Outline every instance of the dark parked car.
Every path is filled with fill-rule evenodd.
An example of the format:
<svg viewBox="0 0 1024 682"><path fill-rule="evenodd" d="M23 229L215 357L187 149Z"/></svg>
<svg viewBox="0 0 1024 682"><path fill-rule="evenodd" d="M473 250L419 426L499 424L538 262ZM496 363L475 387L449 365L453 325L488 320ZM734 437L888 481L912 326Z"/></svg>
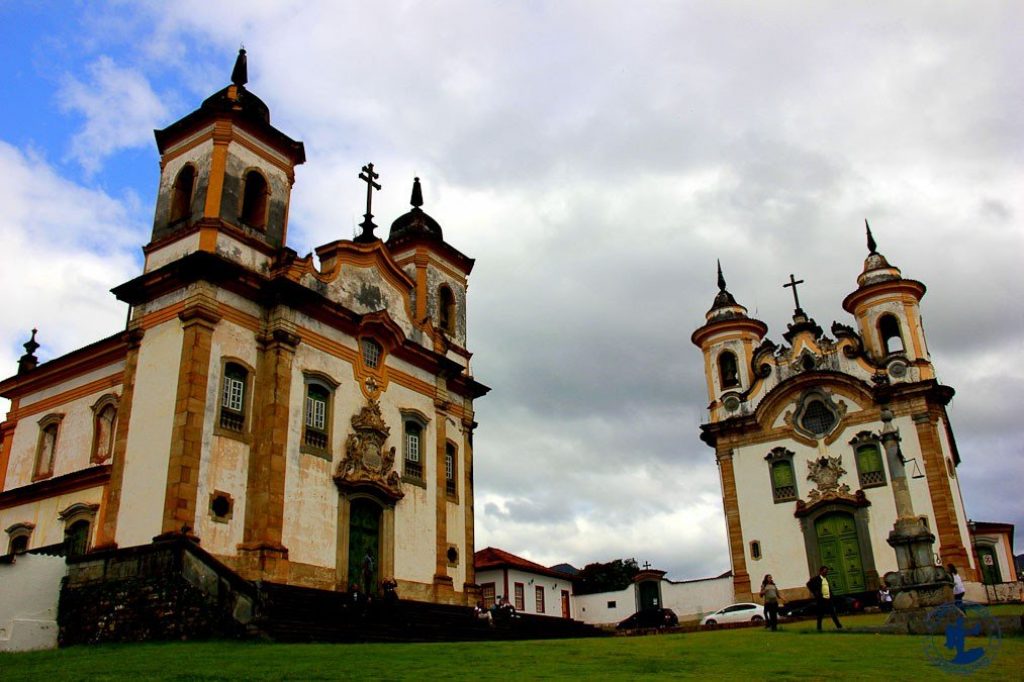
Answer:
<svg viewBox="0 0 1024 682"><path fill-rule="evenodd" d="M863 611L865 606L871 604L872 593L859 593L855 594L835 597L834 602L838 613L843 614L859 613ZM797 600L784 604L780 609L780 615L786 618L809 618L816 617L816 609L815 600Z"/></svg>
<svg viewBox="0 0 1024 682"><path fill-rule="evenodd" d="M678 617L671 609L661 608L650 608L635 613L617 625L617 629L635 629L672 627L678 625Z"/></svg>

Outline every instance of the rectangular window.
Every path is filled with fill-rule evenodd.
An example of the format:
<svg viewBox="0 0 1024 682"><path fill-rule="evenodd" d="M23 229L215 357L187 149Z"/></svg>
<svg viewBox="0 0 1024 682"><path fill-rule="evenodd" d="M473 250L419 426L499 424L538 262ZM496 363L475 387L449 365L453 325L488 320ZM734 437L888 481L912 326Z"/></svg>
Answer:
<svg viewBox="0 0 1024 682"><path fill-rule="evenodd" d="M405 464L404 469L404 473L405 477L418 480L421 480L423 476L423 469L421 460L422 438L422 426L416 421L409 420L405 422L404 455Z"/></svg>
<svg viewBox="0 0 1024 682"><path fill-rule="evenodd" d="M481 585L481 594L485 608L490 608L495 602L495 583L486 583Z"/></svg>
<svg viewBox="0 0 1024 682"><path fill-rule="evenodd" d="M870 487L886 485L886 480L879 446L873 443L858 446L855 453L861 488Z"/></svg>
<svg viewBox="0 0 1024 682"><path fill-rule="evenodd" d="M545 601L544 588L540 586L535 586L535 599L536 613L541 614L545 613Z"/></svg>
<svg viewBox="0 0 1024 682"><path fill-rule="evenodd" d="M303 444L314 449L314 454L318 451L327 451L329 447L329 409L330 391L323 385L316 383L308 383L306 389L305 410Z"/></svg>
<svg viewBox="0 0 1024 682"><path fill-rule="evenodd" d="M382 347L375 341L371 339L363 339L361 344L364 363L368 368L377 368L379 364L382 351Z"/></svg>
<svg viewBox="0 0 1024 682"><path fill-rule="evenodd" d="M607 604L607 608L612 609L616 608L616 606L617 602L613 600L614 601L608 601Z"/></svg>
<svg viewBox="0 0 1024 682"><path fill-rule="evenodd" d="M319 430L324 430L326 422L326 402L313 397L307 397L306 416L306 426Z"/></svg>
<svg viewBox="0 0 1024 682"><path fill-rule="evenodd" d="M457 490L455 476L455 462L456 452L454 446L450 444L446 444L445 461L446 489L446 494L450 496L456 496Z"/></svg>
<svg viewBox="0 0 1024 682"><path fill-rule="evenodd" d="M525 611L524 583L514 583L514 605L517 611Z"/></svg>
<svg viewBox="0 0 1024 682"><path fill-rule="evenodd" d="M225 377L222 406L233 411L240 412L243 410L244 402L244 389L245 385L244 381L233 377Z"/></svg>
<svg viewBox="0 0 1024 682"><path fill-rule="evenodd" d="M771 468L771 472L774 498L776 502L787 501L796 499L796 490L792 464L789 460L780 460L772 463Z"/></svg>

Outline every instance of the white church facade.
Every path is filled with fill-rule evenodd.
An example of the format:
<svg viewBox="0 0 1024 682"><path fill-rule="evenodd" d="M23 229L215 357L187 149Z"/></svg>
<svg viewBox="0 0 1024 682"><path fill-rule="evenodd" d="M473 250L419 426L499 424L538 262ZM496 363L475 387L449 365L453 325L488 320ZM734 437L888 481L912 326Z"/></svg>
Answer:
<svg viewBox="0 0 1024 682"><path fill-rule="evenodd" d="M883 409L891 410L897 427L914 510L928 518L935 541L934 563L954 564L967 582L979 580L957 473L960 458L946 409L954 390L937 382L921 320L920 304L926 285L905 277L879 253L868 230L869 252L855 290L843 300L843 308L854 317L856 327L833 323L830 337L797 305L782 346L766 339L767 325L751 317L730 293L719 270L719 291L703 325L693 333L692 342L702 350L709 398L709 421L702 428L701 439L715 450L722 489L736 601L745 601L758 594L763 576L771 573L786 599L807 598L805 583L823 564L830 567L829 579L838 595L876 591L884 574L897 569L895 552L886 542L897 515L885 453L880 441Z"/></svg>
<svg viewBox="0 0 1024 682"><path fill-rule="evenodd" d="M246 89L245 51L241 51L230 85L208 98L199 108L156 134L161 170L153 227L142 274L112 291L131 308L125 330L40 365L33 333L16 375L0 382L0 394L12 401L0 434L0 555L64 543L71 553L144 545L161 535L184 534L245 578L344 591L352 582L372 588L393 577L403 598L461 604L475 602L473 499L474 400L489 390L472 377L466 331L466 290L474 262L444 240L440 225L423 211L419 178L413 184L411 210L394 221L385 240L375 236L369 197L381 185L371 163L358 176L368 185L366 214L359 237L330 242L303 258L287 246L289 200L297 166L305 161L304 146L271 125L268 106Z"/></svg>

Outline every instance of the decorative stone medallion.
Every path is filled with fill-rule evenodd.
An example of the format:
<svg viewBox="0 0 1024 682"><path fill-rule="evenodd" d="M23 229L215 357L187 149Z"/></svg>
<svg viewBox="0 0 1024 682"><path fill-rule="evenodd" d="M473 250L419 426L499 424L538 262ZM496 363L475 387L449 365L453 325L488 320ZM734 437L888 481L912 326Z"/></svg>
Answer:
<svg viewBox="0 0 1024 682"><path fill-rule="evenodd" d="M809 492L808 496L812 503L823 499L852 498L849 485L839 483L839 478L848 472L842 467L842 455L834 457L824 456L817 459L808 461L808 472L807 480L813 481L817 487Z"/></svg>
<svg viewBox="0 0 1024 682"><path fill-rule="evenodd" d="M384 445L390 433L390 429L382 418L378 402L371 399L351 420L353 432L347 437L345 447L346 458L340 463L334 480L340 490L351 491L362 490L376 493L395 502L404 496L400 484L400 475L393 469L395 458L395 447L385 449Z"/></svg>

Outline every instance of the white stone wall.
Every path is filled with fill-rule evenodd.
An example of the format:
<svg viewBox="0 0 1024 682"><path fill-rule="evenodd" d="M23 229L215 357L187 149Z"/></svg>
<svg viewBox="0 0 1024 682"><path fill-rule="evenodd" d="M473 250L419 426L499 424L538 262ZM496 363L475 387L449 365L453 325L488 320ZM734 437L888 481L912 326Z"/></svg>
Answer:
<svg viewBox="0 0 1024 682"><path fill-rule="evenodd" d="M66 566L63 557L24 554L16 556L13 564L0 564L0 652L51 649L57 648L58 629L56 620L61 581L66 574Z"/></svg>
<svg viewBox="0 0 1024 682"><path fill-rule="evenodd" d="M661 594L661 607L673 610L681 622L697 620L708 613L717 610L734 602L733 578L729 576L681 582L662 580L660 584ZM623 590L575 596L574 618L593 625L614 625L634 614L637 610L636 584L632 584Z"/></svg>
<svg viewBox="0 0 1024 682"><path fill-rule="evenodd" d="M771 573L781 589L802 588L810 576L805 542L799 519L794 517L796 502L774 503L769 468L763 457L774 447L783 446L795 453L793 460L798 497L806 501L815 484L807 478L807 461L821 456L817 449L788 439L743 447L735 450L733 460L747 568L755 588L766 573ZM866 510L876 569L880 575L897 569L895 553L885 541L895 522L896 515L891 484L892 478L887 462L883 456L887 484L883 486L865 489L865 496L871 504ZM826 449L829 456L842 455L842 467L848 472L839 479L854 491L860 488L853 448L848 444L858 432L868 430L877 433L881 430L881 422L851 425ZM908 482L915 513L929 516L931 528L935 530L935 518L926 478L911 479L912 465L908 465ZM894 423L900 430L902 452L907 459L916 458L923 471L920 445L914 423L909 416L895 418ZM754 561L750 553L750 540L759 540L763 558ZM852 413L856 407L851 401L843 398ZM782 412L796 410L793 404Z"/></svg>
<svg viewBox="0 0 1024 682"><path fill-rule="evenodd" d="M129 429L116 536L117 545L124 547L147 544L161 532L176 394L176 388L183 337L182 323L176 318L147 330L140 346Z"/></svg>
<svg viewBox="0 0 1024 682"><path fill-rule="evenodd" d="M594 625L615 625L636 612L638 603L635 584L631 584L623 590L573 596L574 605L573 614L574 618L583 622Z"/></svg>

